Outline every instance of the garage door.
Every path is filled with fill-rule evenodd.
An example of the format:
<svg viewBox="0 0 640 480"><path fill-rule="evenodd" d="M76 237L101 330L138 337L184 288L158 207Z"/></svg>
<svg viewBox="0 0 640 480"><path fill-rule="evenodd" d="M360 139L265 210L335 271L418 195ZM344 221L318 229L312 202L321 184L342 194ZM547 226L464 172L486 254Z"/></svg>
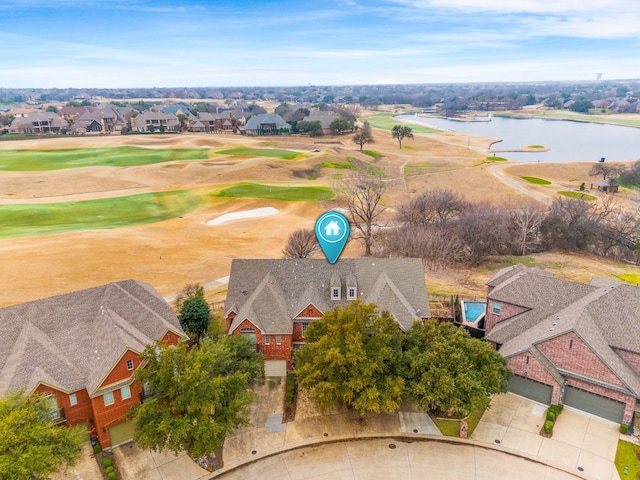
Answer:
<svg viewBox="0 0 640 480"><path fill-rule="evenodd" d="M530 399L546 405L550 405L552 396L553 387L549 385L524 377L516 375L513 375L510 380L509 391L516 394Z"/></svg>
<svg viewBox="0 0 640 480"><path fill-rule="evenodd" d="M265 360L264 365L265 377L285 377L287 374L287 365L286 360Z"/></svg>
<svg viewBox="0 0 640 480"><path fill-rule="evenodd" d="M125 443L133 439L134 424L133 421L128 421L115 425L109 428L109 435L112 448L123 443Z"/></svg>
<svg viewBox="0 0 640 480"><path fill-rule="evenodd" d="M622 422L624 414L625 404L621 402L612 399L570 386L567 386L564 394L564 404L566 405L618 423Z"/></svg>

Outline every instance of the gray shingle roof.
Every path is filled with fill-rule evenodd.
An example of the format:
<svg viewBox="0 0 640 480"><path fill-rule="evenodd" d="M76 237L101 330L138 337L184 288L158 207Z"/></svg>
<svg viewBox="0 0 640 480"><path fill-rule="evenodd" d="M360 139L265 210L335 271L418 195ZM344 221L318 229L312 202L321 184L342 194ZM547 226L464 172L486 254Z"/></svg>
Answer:
<svg viewBox="0 0 640 480"><path fill-rule="evenodd" d="M502 344L500 351L507 358L526 351L531 352L547 340L572 332L578 335L631 392L640 397L640 376L622 358L614 349L620 349L640 353L640 337L636 333L640 324L640 289L633 286L596 278L588 285L553 278L525 268L515 275L508 276L504 282L495 286L488 298L524 306L532 309L498 324L486 335L487 340Z"/></svg>
<svg viewBox="0 0 640 480"><path fill-rule="evenodd" d="M25 303L0 309L0 337L3 341L0 345L0 395L10 389L25 389L31 392L41 381L66 392L73 392L85 388L91 396L128 348L140 353L146 345L160 338L169 330L180 335L184 335L174 311L155 290L151 285L133 280L127 280Z"/></svg>
<svg viewBox="0 0 640 480"><path fill-rule="evenodd" d="M262 125L275 125L277 129L291 129L291 125L286 122L279 114L259 114L254 116L253 116L247 121L245 126L245 130L260 130Z"/></svg>
<svg viewBox="0 0 640 480"><path fill-rule="evenodd" d="M347 305L347 284L356 283L358 299L366 303L376 303L380 311L388 310L399 323L403 330L408 330L415 320L430 315L422 262L418 259L342 259L333 265L322 259L255 259L251 260L233 259L225 307L225 317L233 311L237 314L229 330L234 331L244 319L248 319L265 334L283 334L292 333L293 319L311 303L324 313L338 305ZM330 287L338 279L341 290L341 300L332 300Z"/></svg>

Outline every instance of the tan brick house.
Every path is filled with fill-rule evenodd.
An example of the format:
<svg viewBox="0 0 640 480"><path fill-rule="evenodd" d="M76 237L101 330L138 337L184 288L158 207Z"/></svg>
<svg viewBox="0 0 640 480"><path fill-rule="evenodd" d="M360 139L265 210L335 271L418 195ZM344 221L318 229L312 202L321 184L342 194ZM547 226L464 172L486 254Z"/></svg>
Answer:
<svg viewBox="0 0 640 480"><path fill-rule="evenodd" d="M282 376L291 370L294 350L305 344L305 331L314 320L322 317L324 312L358 299L364 302L377 304L380 311L389 310L403 331L408 330L415 321L430 317L429 306L422 263L420 259L379 259L364 258L360 259L342 259L333 265L322 259L255 259L251 260L233 259L225 308L228 333L246 335L254 341L258 350L265 355L265 375L270 376Z"/></svg>
<svg viewBox="0 0 640 480"><path fill-rule="evenodd" d="M181 338L186 337L173 310L151 285L133 280L127 280L12 306L0 309L0 394L14 389L46 395L50 398L51 415L55 424L66 425L85 424L89 432L98 438L103 448L131 440L132 424L124 418L128 410L145 399L143 389L135 380L134 375L142 363L141 354L146 345L160 339L167 344L174 344Z"/></svg>
<svg viewBox="0 0 640 480"><path fill-rule="evenodd" d="M616 422L631 422L634 412L640 411L640 334L640 289L635 286L605 279L593 279L589 285L559 279L539 269L518 265L498 271L488 282L486 322L486 339L494 344L500 353L508 359L508 364L515 375L511 382L511 391L546 404L562 403Z"/></svg>

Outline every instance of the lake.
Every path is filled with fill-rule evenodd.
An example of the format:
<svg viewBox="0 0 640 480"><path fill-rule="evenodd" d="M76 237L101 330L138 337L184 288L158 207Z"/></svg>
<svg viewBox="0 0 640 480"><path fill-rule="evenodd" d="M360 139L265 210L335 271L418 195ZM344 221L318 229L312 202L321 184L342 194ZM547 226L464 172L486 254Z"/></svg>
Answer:
<svg viewBox="0 0 640 480"><path fill-rule="evenodd" d="M618 126L581 122L532 118L519 119L513 118L493 117L491 121L467 122L428 117L416 117L412 115L400 115L397 117L419 124L429 124L438 128L502 139L502 141L491 146L493 151L520 149L529 145L542 145L551 149L546 152L502 152L495 155L519 162L595 162L604 157L607 161L640 161L640 128Z"/></svg>

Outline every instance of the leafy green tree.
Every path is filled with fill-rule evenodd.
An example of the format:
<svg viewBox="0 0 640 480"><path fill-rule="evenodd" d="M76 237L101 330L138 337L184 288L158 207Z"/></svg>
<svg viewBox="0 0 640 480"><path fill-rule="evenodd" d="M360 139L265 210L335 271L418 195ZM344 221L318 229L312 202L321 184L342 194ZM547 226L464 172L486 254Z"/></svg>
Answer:
<svg viewBox="0 0 640 480"><path fill-rule="evenodd" d="M300 385L310 388L312 396L321 408L325 409L337 403L346 406L360 415L370 413L391 412L397 409L404 389L404 379L395 371L401 355L401 331L397 323L388 312L378 313L375 305L353 301L343 308L339 306L325 313L322 319L314 321L306 331L306 343L296 354L296 372Z"/></svg>
<svg viewBox="0 0 640 480"><path fill-rule="evenodd" d="M589 112L589 110L594 108L594 104L589 100L583 97L579 97L570 105L569 109L576 112L587 113Z"/></svg>
<svg viewBox="0 0 640 480"><path fill-rule="evenodd" d="M72 466L78 458L82 441L82 427L63 428L54 426L51 420L49 402L46 397L37 395L28 396L14 392L0 399L0 478L16 480L45 479L65 466Z"/></svg>
<svg viewBox="0 0 640 480"><path fill-rule="evenodd" d="M307 133L312 137L317 136L322 136L322 126L320 121L316 120L314 121L301 121L297 123L297 127L300 132Z"/></svg>
<svg viewBox="0 0 640 480"><path fill-rule="evenodd" d="M169 348L160 342L147 346L142 355L148 368L138 369L136 378L154 394L131 411L134 423L134 439L140 447L160 451L167 449L175 453L186 450L193 459L215 453L222 461L222 448L226 436L240 426L249 424L248 409L254 396L246 387L261 374L262 360L251 342L242 336L223 336L216 340L206 338L197 346L189 350L185 342Z"/></svg>
<svg viewBox="0 0 640 480"><path fill-rule="evenodd" d="M48 112L57 113L57 107L53 106L54 105L51 105L47 106L45 111Z"/></svg>
<svg viewBox="0 0 640 480"><path fill-rule="evenodd" d="M402 125L394 125L392 129L392 138L396 139L398 140L400 149L402 148L402 142L404 138L408 138L413 139L414 137L411 127Z"/></svg>
<svg viewBox="0 0 640 480"><path fill-rule="evenodd" d="M351 130L353 127L352 123L346 119L342 117L338 117L331 122L330 127L332 130L341 133L345 131Z"/></svg>
<svg viewBox="0 0 640 480"><path fill-rule="evenodd" d="M197 295L186 299L182 304L178 317L182 328L197 342L207 333L211 316L211 310L206 300L203 295Z"/></svg>
<svg viewBox="0 0 640 480"><path fill-rule="evenodd" d="M362 127L357 130L353 137L353 141L360 146L360 151L362 151L365 144L370 143L374 143L373 135L372 133L372 129L369 123L365 121Z"/></svg>
<svg viewBox="0 0 640 480"><path fill-rule="evenodd" d="M406 383L406 396L424 410L431 410L451 415L467 415L474 406L488 405L490 394L507 392L510 372L503 357L487 343L473 338L462 328L457 328L451 323L439 323L436 321L416 322L404 337L403 373Z"/></svg>

